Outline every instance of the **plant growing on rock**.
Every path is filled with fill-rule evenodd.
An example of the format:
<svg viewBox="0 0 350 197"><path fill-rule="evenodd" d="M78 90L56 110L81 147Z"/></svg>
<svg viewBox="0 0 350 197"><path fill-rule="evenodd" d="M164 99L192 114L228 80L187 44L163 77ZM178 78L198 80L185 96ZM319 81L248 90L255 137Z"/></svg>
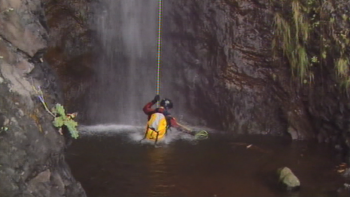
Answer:
<svg viewBox="0 0 350 197"><path fill-rule="evenodd" d="M39 99L43 105L45 109L50 115L54 117L53 124L55 127L59 129L59 134L63 135L62 131L62 127L65 126L69 131L71 135L75 140L79 137L79 133L77 129L78 123L72 119L77 115L77 112L70 114L66 114L64 108L61 104L57 103L53 109L49 110L46 103L44 99L43 92L42 92L40 87L39 86L37 90L33 85L33 88L37 95Z"/></svg>
<svg viewBox="0 0 350 197"><path fill-rule="evenodd" d="M1 12L1 13L6 14L15 10L11 7L10 7L6 9Z"/></svg>
<svg viewBox="0 0 350 197"><path fill-rule="evenodd" d="M309 68L310 64L305 43L307 43L309 38L310 31L309 30L309 23L305 14L306 7L298 0L292 0L288 6L291 9L285 10L282 9L282 13L277 12L274 17L275 27L275 38L273 41L273 49L282 48L283 55L286 56L292 69L293 75L298 75L302 81L310 72ZM282 3L286 7L285 2L282 2ZM288 13L286 18L285 13Z"/></svg>
<svg viewBox="0 0 350 197"><path fill-rule="evenodd" d="M350 27L348 12L349 7L345 1L317 0L288 0L282 1L276 0L272 0L272 2L277 9L274 19L274 24L275 32L272 44L274 51L281 50L286 58L291 67L293 75L299 77L301 81L305 83L306 78L311 83L314 79L314 75L320 67L329 67L334 73L339 83L347 89L350 84L350 71L349 67L350 63L349 57L350 53L349 45L350 41L349 35ZM334 68L329 66L333 64Z"/></svg>
<svg viewBox="0 0 350 197"><path fill-rule="evenodd" d="M76 116L76 113L66 115L64 107L60 104L56 104L55 108L52 109L53 114L54 114L57 116L54 118L53 125L58 128L61 135L62 133L62 127L65 126L66 126L70 133L72 137L76 139L79 137L79 133L77 129L76 128L78 125L78 123L72 119Z"/></svg>

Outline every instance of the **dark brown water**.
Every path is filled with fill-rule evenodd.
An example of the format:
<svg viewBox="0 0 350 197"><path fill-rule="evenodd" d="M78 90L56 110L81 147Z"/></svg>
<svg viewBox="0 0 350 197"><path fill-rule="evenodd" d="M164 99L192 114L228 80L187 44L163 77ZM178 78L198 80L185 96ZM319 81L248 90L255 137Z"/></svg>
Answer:
<svg viewBox="0 0 350 197"><path fill-rule="evenodd" d="M209 139L197 142L191 140L179 139L157 148L147 144L141 144L131 138L128 132L123 133L104 135L86 135L73 142L67 153L67 160L71 167L73 175L81 182L89 197L159 196L164 197L168 196L209 197L227 197L231 196L244 197L270 196L275 197L288 196L299 197L322 196L336 196L336 191L345 182L334 169L339 162L332 151L323 144L300 142L292 142L287 139L263 136L253 137L236 137L219 134L211 134ZM279 190L276 186L276 180L275 173L276 169L283 166L288 166L300 178L302 188L296 193L286 193ZM250 148L246 147L251 144Z"/></svg>

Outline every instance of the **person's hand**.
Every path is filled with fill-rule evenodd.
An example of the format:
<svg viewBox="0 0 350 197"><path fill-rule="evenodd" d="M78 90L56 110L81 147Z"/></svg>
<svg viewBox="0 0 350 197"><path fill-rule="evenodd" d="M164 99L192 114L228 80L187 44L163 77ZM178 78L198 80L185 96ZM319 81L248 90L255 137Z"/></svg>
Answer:
<svg viewBox="0 0 350 197"><path fill-rule="evenodd" d="M160 96L158 95L156 95L152 101L152 103L155 103L160 100Z"/></svg>

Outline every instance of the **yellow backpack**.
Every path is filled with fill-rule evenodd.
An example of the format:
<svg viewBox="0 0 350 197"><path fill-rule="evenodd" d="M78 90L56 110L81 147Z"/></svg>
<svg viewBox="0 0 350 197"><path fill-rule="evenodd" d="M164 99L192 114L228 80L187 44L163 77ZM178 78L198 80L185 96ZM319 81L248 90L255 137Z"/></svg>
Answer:
<svg viewBox="0 0 350 197"><path fill-rule="evenodd" d="M147 123L146 133L145 135L146 139L153 140L160 140L165 137L167 130L167 122L166 118L163 113L153 113Z"/></svg>

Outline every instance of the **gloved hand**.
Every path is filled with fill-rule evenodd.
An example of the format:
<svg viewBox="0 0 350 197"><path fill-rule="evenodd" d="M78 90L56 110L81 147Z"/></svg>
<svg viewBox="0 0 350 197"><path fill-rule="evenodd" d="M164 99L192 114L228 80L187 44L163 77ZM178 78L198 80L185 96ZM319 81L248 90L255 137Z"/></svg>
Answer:
<svg viewBox="0 0 350 197"><path fill-rule="evenodd" d="M160 100L160 96L158 95L156 95L152 101L152 103L155 103Z"/></svg>

